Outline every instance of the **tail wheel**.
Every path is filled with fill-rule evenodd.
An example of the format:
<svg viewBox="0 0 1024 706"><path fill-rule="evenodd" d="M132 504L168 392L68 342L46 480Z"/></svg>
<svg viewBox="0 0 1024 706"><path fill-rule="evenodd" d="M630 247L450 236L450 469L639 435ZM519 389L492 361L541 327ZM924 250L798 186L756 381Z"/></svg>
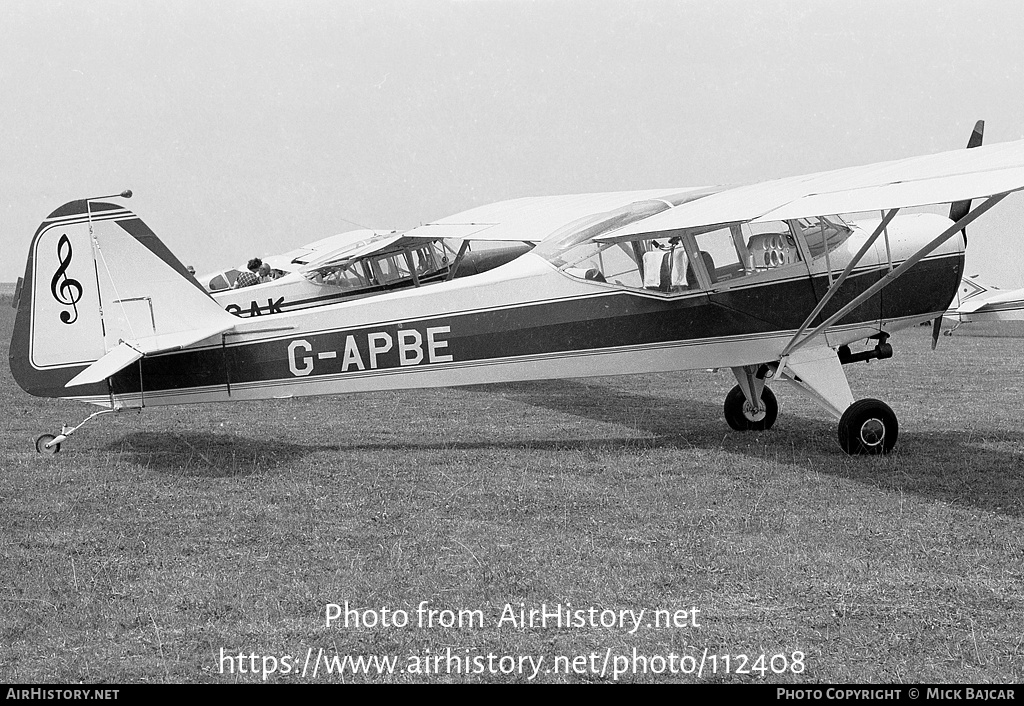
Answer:
<svg viewBox="0 0 1024 706"><path fill-rule="evenodd" d="M891 451L898 439L898 422L895 414L889 406L877 399L864 399L854 403L843 414L838 427L839 443L845 452L852 455L865 455L884 454Z"/></svg>
<svg viewBox="0 0 1024 706"><path fill-rule="evenodd" d="M38 453L51 455L59 452L61 448L59 442L48 447L45 445L57 438L52 434L42 434L35 440L35 446Z"/></svg>
<svg viewBox="0 0 1024 706"><path fill-rule="evenodd" d="M747 400L741 388L737 385L726 395L724 406L724 415L727 422L732 429L739 431L758 431L770 429L775 422L778 414L778 405L775 395L768 387L764 387L761 396L761 410L755 413L751 404Z"/></svg>

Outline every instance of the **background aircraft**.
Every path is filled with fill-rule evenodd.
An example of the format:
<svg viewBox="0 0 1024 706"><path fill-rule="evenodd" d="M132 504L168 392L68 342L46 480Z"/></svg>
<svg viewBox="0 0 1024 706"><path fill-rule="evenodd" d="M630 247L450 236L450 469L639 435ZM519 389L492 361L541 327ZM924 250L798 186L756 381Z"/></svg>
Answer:
<svg viewBox="0 0 1024 706"><path fill-rule="evenodd" d="M330 258L342 251L367 242L373 238L394 232L359 229L329 236L283 253L260 258L282 274L293 272L322 260ZM244 262L235 267L200 274L195 277L207 291L216 292L230 289L238 276L247 267Z"/></svg>
<svg viewBox="0 0 1024 706"><path fill-rule="evenodd" d="M1004 291L998 287L981 283L978 279L979 275L975 274L962 279L954 304L943 316L948 320L954 322L954 326L944 331L945 335L950 335L964 323L995 321L1024 321L1024 288Z"/></svg>
<svg viewBox="0 0 1024 706"><path fill-rule="evenodd" d="M71 202L51 213L34 235L20 292L9 361L17 384L34 395L84 400L102 407L92 417L125 408L526 380L731 367L738 383L724 401L725 420L736 430L769 430L779 409L767 381L784 381L837 418L839 443L847 453L883 453L892 449L898 434L896 415L876 399L854 400L842 365L892 355L891 333L945 313L963 276L964 228L1012 192L1024 188L1024 140L820 173L733 188L683 188L538 198L523 206L525 215L506 224L440 223L401 236L429 242L461 230L493 234L511 227L518 239L542 241L535 249L499 267L472 276L279 314L272 320L233 317L185 272L185 268L134 213L100 198ZM898 215L903 207L984 199L953 219L926 213ZM39 437L36 449L53 453L82 424ZM834 214L873 212L879 215L854 220ZM874 348L853 353L851 346L861 340Z"/></svg>
<svg viewBox="0 0 1024 706"><path fill-rule="evenodd" d="M469 240L455 241L394 233L377 235L310 260L308 264L284 263L295 269L271 281L251 286L214 292L212 297L229 312L241 317L264 316L325 305L409 287L418 287L479 273L501 265L528 251L533 243L524 243L471 252Z"/></svg>
<svg viewBox="0 0 1024 706"><path fill-rule="evenodd" d="M274 281L235 290L228 285L215 292L213 297L229 312L242 317L263 316L324 305L410 287L417 287L481 273L508 262L528 251L548 235L577 220L592 215L595 208L620 208L644 196L646 192L620 192L597 194L518 198L480 206L425 224L404 233L393 232L355 231L326 239L288 253L265 259L274 267L287 273ZM211 281L220 285L237 276L237 268Z"/></svg>

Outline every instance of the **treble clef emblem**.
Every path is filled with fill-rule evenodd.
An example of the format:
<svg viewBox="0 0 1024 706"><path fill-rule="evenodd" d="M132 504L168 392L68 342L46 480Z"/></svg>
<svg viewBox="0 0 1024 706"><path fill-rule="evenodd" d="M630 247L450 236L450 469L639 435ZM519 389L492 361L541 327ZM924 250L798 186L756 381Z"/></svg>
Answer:
<svg viewBox="0 0 1024 706"><path fill-rule="evenodd" d="M51 281L50 291L55 300L64 305L72 307L73 313L66 310L60 313L59 318L64 324L72 324L78 319L77 305L83 294L83 289L80 283L76 280L67 276L66 271L72 260L72 247L69 239L65 233L60 238L57 245L57 254L60 266L54 275Z"/></svg>

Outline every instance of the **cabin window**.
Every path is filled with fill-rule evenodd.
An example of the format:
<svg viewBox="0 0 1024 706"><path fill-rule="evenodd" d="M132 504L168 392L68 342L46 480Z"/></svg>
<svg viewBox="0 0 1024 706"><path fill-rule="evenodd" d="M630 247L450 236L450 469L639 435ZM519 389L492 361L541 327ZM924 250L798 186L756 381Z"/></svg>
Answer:
<svg viewBox="0 0 1024 706"><path fill-rule="evenodd" d="M307 275L314 283L330 285L345 288L355 288L360 289L370 286L361 266L361 262L349 262L344 264L318 268Z"/></svg>
<svg viewBox="0 0 1024 706"><path fill-rule="evenodd" d="M435 241L416 248L411 251L413 262L418 275L431 274L447 268L451 260L449 249L442 241Z"/></svg>
<svg viewBox="0 0 1024 706"><path fill-rule="evenodd" d="M668 233L653 239L649 238L611 244L586 241L564 251L555 264L562 263L562 272L579 278L668 293L688 292L711 288L749 276L776 270L802 261L796 238L786 221L735 224L691 230L674 235ZM698 256L702 264L694 266Z"/></svg>
<svg viewBox="0 0 1024 706"><path fill-rule="evenodd" d="M723 227L694 235L696 246L712 285L741 277L747 273L744 263L745 257L741 257L741 249L745 247L742 242L742 233L738 227ZM690 287L697 286L695 273L688 276Z"/></svg>
<svg viewBox="0 0 1024 706"><path fill-rule="evenodd" d="M629 243L619 244L606 244L584 243L566 254L567 258L562 268L565 273L578 278L633 287L642 287L642 281L634 252Z"/></svg>
<svg viewBox="0 0 1024 706"><path fill-rule="evenodd" d="M413 260L418 274L422 274L438 270L439 266L435 260L433 251L427 247L418 248L413 251Z"/></svg>
<svg viewBox="0 0 1024 706"><path fill-rule="evenodd" d="M208 287L209 291L219 291L231 288L240 273L239 270L233 269L217 275L210 280Z"/></svg>
<svg viewBox="0 0 1024 706"><path fill-rule="evenodd" d="M838 216L824 216L798 219L792 222L795 227L799 227L807 244L809 253L812 258L816 258L834 250L846 240L852 232L848 225Z"/></svg>
<svg viewBox="0 0 1024 706"><path fill-rule="evenodd" d="M372 261L372 266L376 274L380 284L388 284L402 279L411 278L409 266L404 252L394 253L394 254L377 258Z"/></svg>
<svg viewBox="0 0 1024 706"><path fill-rule="evenodd" d="M351 263L335 269L333 277L328 280L324 279L329 283L342 287L349 288L363 288L369 285L364 273L358 263Z"/></svg>
<svg viewBox="0 0 1024 706"><path fill-rule="evenodd" d="M642 278L638 263L639 251L631 242L615 244L594 241L595 238L661 212L670 207L668 202L656 200L637 202L621 210L585 217L565 226L548 237L534 251L570 276L631 287L642 287Z"/></svg>
<svg viewBox="0 0 1024 706"><path fill-rule="evenodd" d="M211 291L218 291L226 289L230 286L228 283L224 274L218 274L209 281L208 288Z"/></svg>
<svg viewBox="0 0 1024 706"><path fill-rule="evenodd" d="M363 289L386 285L414 285L413 272L414 267L418 278L431 277L435 279L450 266L450 249L441 241L431 241L407 250L399 250L384 254L365 255L356 259L325 265L306 271L305 276L314 283L356 289Z"/></svg>
<svg viewBox="0 0 1024 706"><path fill-rule="evenodd" d="M648 201L634 204L624 211L589 217L567 225L540 244L535 252L566 274L574 277L627 287L671 293L705 290L736 280L801 262L802 258L796 232L784 221L753 224L732 224L665 232L654 238L641 236L612 243L594 239L611 236L623 226L659 213L669 206L666 202Z"/></svg>
<svg viewBox="0 0 1024 706"><path fill-rule="evenodd" d="M699 288L699 284L692 270L688 265L689 260L686 247L677 239L670 240L664 239L658 240L642 239L613 244L603 243L588 243L582 244L565 253L562 271L573 277L632 288L659 291L667 293L688 291Z"/></svg>

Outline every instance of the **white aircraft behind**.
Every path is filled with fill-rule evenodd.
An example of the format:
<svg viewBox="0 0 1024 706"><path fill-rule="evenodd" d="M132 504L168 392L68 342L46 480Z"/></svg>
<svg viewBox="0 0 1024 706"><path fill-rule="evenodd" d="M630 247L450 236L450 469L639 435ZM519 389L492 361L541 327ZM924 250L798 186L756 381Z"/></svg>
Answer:
<svg viewBox="0 0 1024 706"><path fill-rule="evenodd" d="M321 261L331 259L341 252L364 244L377 237L395 231L364 229L359 229L326 237L280 254L265 256L260 258L280 273L288 274L302 268L312 266ZM196 275L197 281L209 292L216 292L230 289L240 273L245 271L245 262L235 267Z"/></svg>
<svg viewBox="0 0 1024 706"><path fill-rule="evenodd" d="M1003 290L998 287L981 283L978 279L978 274L962 278L957 296L954 301L955 306L951 306L943 317L954 322L954 327L945 331L945 335L950 335L964 323L999 321L1024 321L1024 288L1012 290Z"/></svg>

